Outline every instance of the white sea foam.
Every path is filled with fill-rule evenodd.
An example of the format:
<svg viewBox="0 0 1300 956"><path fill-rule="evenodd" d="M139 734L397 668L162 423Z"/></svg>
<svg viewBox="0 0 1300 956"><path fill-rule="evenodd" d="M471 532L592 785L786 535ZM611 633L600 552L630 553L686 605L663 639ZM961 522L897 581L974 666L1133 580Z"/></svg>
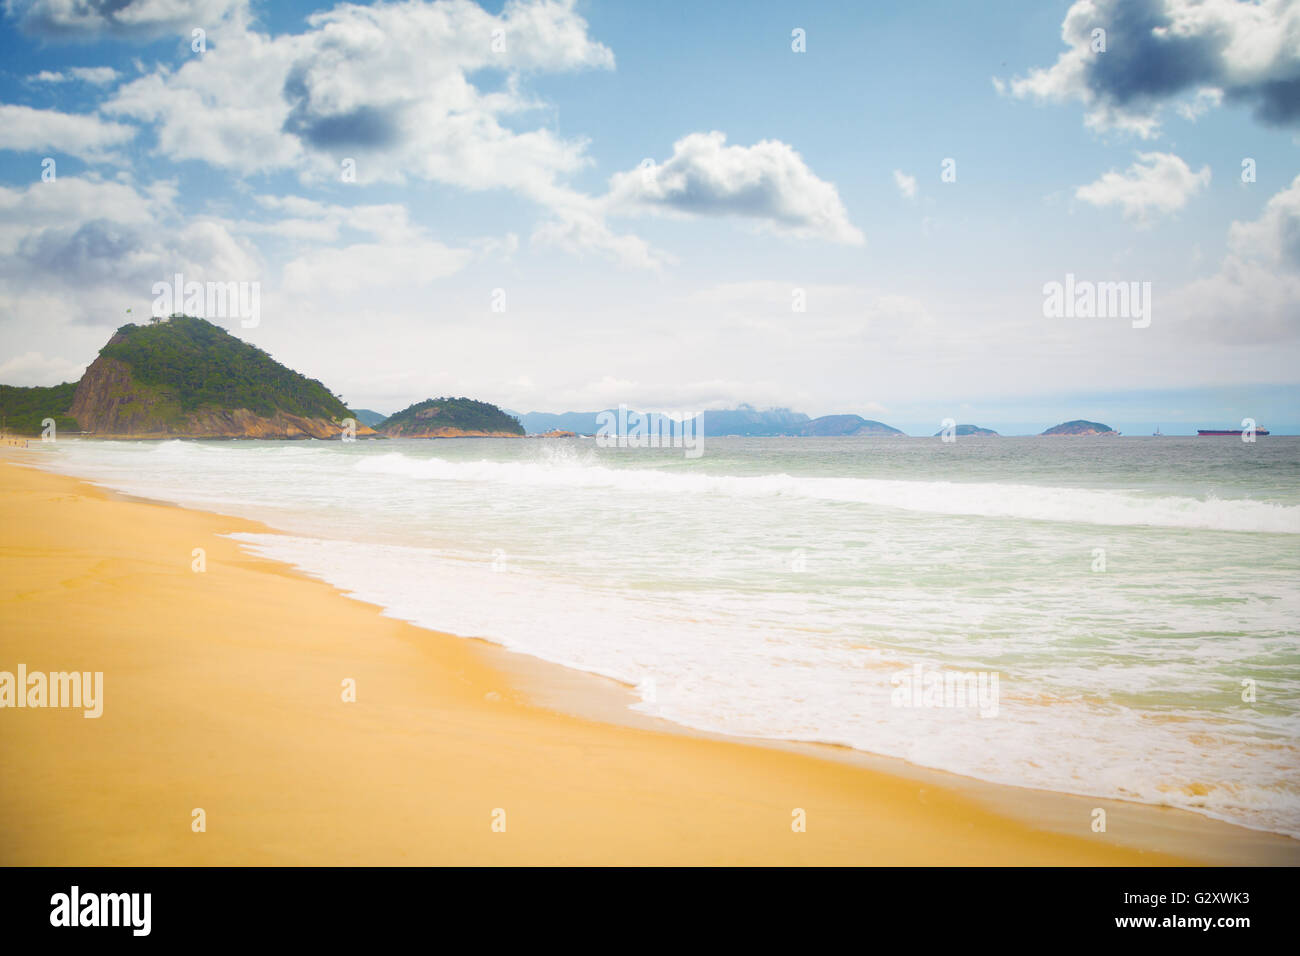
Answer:
<svg viewBox="0 0 1300 956"><path fill-rule="evenodd" d="M1125 492L1018 484L793 476L786 474L747 476L675 473L662 470L617 468L574 462L449 461L437 458L411 458L398 452L363 459L354 467L362 473L433 481L488 482L526 488L607 489L641 495L704 495L754 497L800 497L817 500L847 502L926 513L1024 519L1116 526L1144 526L1244 532L1300 533L1300 506L1236 499L1144 496Z"/></svg>

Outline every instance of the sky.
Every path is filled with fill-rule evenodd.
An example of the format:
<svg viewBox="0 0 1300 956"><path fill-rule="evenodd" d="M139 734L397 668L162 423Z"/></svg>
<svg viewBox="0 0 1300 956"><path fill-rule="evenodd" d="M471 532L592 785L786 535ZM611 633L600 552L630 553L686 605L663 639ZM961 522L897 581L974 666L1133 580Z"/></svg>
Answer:
<svg viewBox="0 0 1300 956"><path fill-rule="evenodd" d="M31 386L76 380L115 328L156 310L158 282L242 283L258 292L256 324L229 307L206 316L341 394L351 406L391 412L433 395L466 395L520 411L594 410L619 404L683 412L748 404L821 414L855 413L929 435L944 418L1029 432L1072 417L1170 433L1255 419L1271 428L1300 431L1300 0L1129 0L830 3L653 3L541 0L318 4L256 0L0 0L0 382ZM1076 290L1120 282L1135 293L1120 314L1050 313L1051 284Z"/></svg>

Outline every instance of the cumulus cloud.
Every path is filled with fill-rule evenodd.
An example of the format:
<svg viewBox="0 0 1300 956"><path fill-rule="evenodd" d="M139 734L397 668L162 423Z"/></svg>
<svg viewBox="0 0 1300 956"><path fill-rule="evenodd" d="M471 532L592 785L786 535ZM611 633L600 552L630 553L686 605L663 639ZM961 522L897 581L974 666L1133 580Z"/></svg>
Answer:
<svg viewBox="0 0 1300 956"><path fill-rule="evenodd" d="M175 194L174 187L162 182L144 191L126 182L107 181L94 177L60 176L54 183L32 183L24 188L0 187L0 256L12 254L20 238L46 229L80 221L92 216L132 225L146 224L169 213Z"/></svg>
<svg viewBox="0 0 1300 956"><path fill-rule="evenodd" d="M752 219L773 230L800 237L815 237L854 245L863 243L863 235L850 221L834 185L817 177L794 149L781 141L764 140L752 146L727 146L725 134L717 131L687 135L674 144L672 156L661 164L650 163L613 177L606 203L608 211L619 214L654 213L685 216L732 216Z"/></svg>
<svg viewBox="0 0 1300 956"><path fill-rule="evenodd" d="M113 148L123 144L136 135L136 127L103 120L96 115L64 113L56 110L42 110L20 105L0 104L0 149L27 152L46 151L66 153L89 161L103 160L112 156Z"/></svg>
<svg viewBox="0 0 1300 956"><path fill-rule="evenodd" d="M1120 206L1125 218L1145 225L1155 216L1174 212L1182 208L1190 198L1210 183L1211 171L1208 165L1194 173L1180 157L1168 153L1150 152L1138 154L1138 160L1122 174L1114 171L1108 172L1093 183L1078 187L1075 193L1077 199L1099 207Z"/></svg>
<svg viewBox="0 0 1300 956"><path fill-rule="evenodd" d="M1258 220L1232 223L1228 237L1229 251L1216 275L1192 283L1180 296L1180 308L1191 321L1213 337L1251 343L1267 343L1300 339L1300 175L1288 187L1270 198Z"/></svg>
<svg viewBox="0 0 1300 956"><path fill-rule="evenodd" d="M472 190L507 189L539 204L548 214L531 235L534 242L639 268L656 269L671 258L632 235L621 235L609 226L609 214L743 215L787 234L860 244L863 235L850 223L834 186L814 176L791 146L777 142L726 148L721 134L699 134L680 141L647 190L636 189L640 174L614 178L609 196L590 198L565 185L566 178L590 165L586 140L566 138L528 117L546 106L524 88L533 74L613 68L613 52L590 36L573 0L510 0L497 15L468 0L414 0L365 6L346 4L309 16L305 31L269 36L236 17L209 30L209 51L173 69L164 66L119 87L102 108L105 114L149 124L159 153L173 160L196 160L244 175L290 170L309 183L338 181L345 162L358 183L430 181ZM299 222L283 227L320 234L322 223Z"/></svg>
<svg viewBox="0 0 1300 956"><path fill-rule="evenodd" d="M1148 137L1157 133L1162 109L1170 104L1192 118L1219 99L1247 105L1264 124L1293 127L1300 126L1300 4L1290 0L1079 0L1069 8L1062 26L1062 41L1069 47L1051 67L1032 70L1028 75L995 85L1017 97L1051 101L1077 100L1085 106L1087 124L1098 129L1120 128ZM1105 52L1094 52L1096 30L1105 30Z"/></svg>
<svg viewBox="0 0 1300 956"><path fill-rule="evenodd" d="M525 79L537 74L614 67L613 52L592 38L573 0L512 0L496 15L467 0L414 1L363 6L344 4L307 18L307 30L270 37L236 20L210 31L208 52L173 71L164 67L119 88L104 111L150 124L156 134L157 150L168 158L197 160L244 175L291 169L308 182L339 181L345 161L358 183L428 181L474 190L509 189L545 207L551 215L535 234L536 241L575 251L592 251L619 262L652 268L664 259L636 237L616 235L590 200L563 185L564 178L590 165L585 139L567 139L527 117L546 106L524 90Z"/></svg>
<svg viewBox="0 0 1300 956"><path fill-rule="evenodd" d="M512 0L497 16L466 0L379 4L367 7L346 4L310 17L305 32L269 37L237 23L212 31L209 51L172 72L163 68L122 87L106 109L156 125L159 151L172 159L200 159L242 174L296 167L308 178L339 179L341 160L354 158L357 182L429 180L475 189L510 188L532 196L548 188L558 176L586 165L585 142L564 140L546 128L520 129L519 116L541 105L522 92L519 78L530 73L613 67L613 53L587 36L587 26L570 0ZM498 87L479 87L479 76L506 78Z"/></svg>
<svg viewBox="0 0 1300 956"><path fill-rule="evenodd" d="M129 40L146 40L170 33L189 35L194 27L207 28L228 17L247 10L247 0L4 0L5 14L15 19L23 33L54 41L91 41L105 36Z"/></svg>
<svg viewBox="0 0 1300 956"><path fill-rule="evenodd" d="M916 177L911 175L906 174L899 170L894 170L893 175L894 182L899 192L904 198L913 199L917 194L918 183Z"/></svg>
<svg viewBox="0 0 1300 956"><path fill-rule="evenodd" d="M175 189L168 183L142 189L128 183L62 176L55 183L33 183L24 189L0 187L0 307L9 315L24 312L24 303L57 295L59 316L75 321L119 324L127 307L144 315L152 301L152 285L182 271L190 280L257 281L263 270L256 250L214 219L183 217L174 205Z"/></svg>

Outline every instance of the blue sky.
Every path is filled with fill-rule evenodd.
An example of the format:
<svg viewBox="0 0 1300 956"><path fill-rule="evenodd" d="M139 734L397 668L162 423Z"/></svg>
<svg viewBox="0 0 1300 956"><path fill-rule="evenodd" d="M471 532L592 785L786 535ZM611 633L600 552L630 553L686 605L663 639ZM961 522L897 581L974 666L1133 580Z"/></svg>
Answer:
<svg viewBox="0 0 1300 956"><path fill-rule="evenodd" d="M1249 415L1274 428L1297 426L1300 319L1300 3L1227 0L853 4L403 3L361 7L213 0L111 4L8 0L0 27L0 247L0 381L38 385L76 376L117 324L150 311L153 283L181 271L199 281L260 283L261 317L253 329L231 316L210 317L344 394L354 405L390 411L433 394L466 394L525 410L593 409L623 402L682 410L738 404L787 405L809 413L854 412L920 431L948 416L994 426L1096 416L1119 426L1227 424ZM1086 281L1151 283L1151 320L1044 317L1044 286L1069 274ZM339 163L355 158L357 182L342 182ZM193 28L205 29L205 51L190 48ZM54 182L40 179L45 157L57 163ZM806 52L792 51L792 30L804 30ZM1096 27L1105 29L1106 50L1090 49ZM957 180L939 177L951 157Z"/></svg>

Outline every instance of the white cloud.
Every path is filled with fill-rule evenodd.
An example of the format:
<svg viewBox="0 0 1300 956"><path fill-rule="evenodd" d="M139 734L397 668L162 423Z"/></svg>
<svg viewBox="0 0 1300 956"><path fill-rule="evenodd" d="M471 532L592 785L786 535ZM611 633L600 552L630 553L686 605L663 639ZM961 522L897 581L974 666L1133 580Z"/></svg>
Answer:
<svg viewBox="0 0 1300 956"><path fill-rule="evenodd" d="M1229 232L1229 246L1236 254L1258 261L1273 268L1286 270L1300 274L1300 175L1288 187L1271 197L1259 219L1249 222L1233 222Z"/></svg>
<svg viewBox="0 0 1300 956"><path fill-rule="evenodd" d="M22 315L31 301L58 299L56 314L73 322L118 323L128 307L144 315L152 302L152 285L182 271L190 280L259 281L263 270L256 250L214 219L183 216L174 204L175 190L168 182L140 189L127 182L108 182L91 178L61 176L53 183L36 182L23 189L0 188L0 312Z"/></svg>
<svg viewBox="0 0 1300 956"><path fill-rule="evenodd" d="M339 181L343 161L351 159L357 183L431 181L473 190L509 189L538 203L551 214L533 236L538 242L577 252L593 251L622 263L652 268L665 259L636 237L615 235L593 201L561 185L563 178L589 165L586 140L565 138L525 118L545 105L523 91L524 80L533 74L614 67L613 52L588 36L586 22L575 12L575 0L510 0L497 16L466 0L413 1L369 6L344 5L310 16L305 32L269 37L235 21L210 31L208 52L173 71L163 68L121 87L104 110L154 125L158 151L169 158L199 160L243 175L289 169L308 182Z"/></svg>
<svg viewBox="0 0 1300 956"><path fill-rule="evenodd" d="M93 217L131 226L141 226L170 214L175 189L169 183L158 183L142 191L128 183L107 181L94 177L61 176L53 183L33 183L24 188L0 187L0 254L7 256L14 254L21 239L51 228L79 224Z"/></svg>
<svg viewBox="0 0 1300 956"><path fill-rule="evenodd" d="M1068 48L1054 65L994 86L1019 98L1059 102L1073 100L1085 105L1087 125L1099 129L1123 129L1147 138L1158 133L1162 108L1171 104L1186 117L1194 118L1221 99L1249 105L1263 123L1295 127L1300 122L1300 5L1289 0L1079 0L1070 7L1062 24L1061 37ZM1094 30L1105 31L1105 51L1094 51Z"/></svg>
<svg viewBox="0 0 1300 956"><path fill-rule="evenodd" d="M716 132L688 134L674 144L672 156L662 164L645 164L640 168L613 176L606 205L610 213L626 214L649 212L682 216L734 216L752 219L776 231L804 238L815 237L854 245L863 243L863 233L852 225L834 185L816 177L793 148L779 141L766 140L749 147L725 145L725 134Z"/></svg>
<svg viewBox="0 0 1300 956"><path fill-rule="evenodd" d="M107 112L154 124L158 152L173 160L195 160L245 173L269 171L300 164L304 153L296 139L281 132L288 111L280 92L294 52L292 37L273 42L256 32L247 32L191 61L174 72L164 68L121 86L103 108Z"/></svg>
<svg viewBox="0 0 1300 956"><path fill-rule="evenodd" d="M173 70L163 67L118 88L103 111L152 125L158 152L174 160L197 160L245 175L293 169L307 183L339 181L342 162L352 160L357 183L431 181L473 190L508 189L537 203L548 212L532 233L532 241L582 255L589 253L635 268L655 269L671 259L636 236L619 234L607 224L610 211L746 215L776 231L857 244L862 233L851 225L834 186L817 178L786 143L763 142L751 147L724 147L719 133L684 138L661 169L667 189L632 195L615 176L609 197L590 198L564 185L564 179L590 165L586 140L563 138L547 127L526 122L543 104L525 92L523 82L535 73L613 68L613 53L591 37L572 0L510 0L497 16L466 0L413 1L366 6L343 5L311 16L303 33L267 36L236 18L210 29L208 51ZM303 221L276 226L283 235L328 237L332 224ZM701 205L684 189L707 189Z"/></svg>
<svg viewBox="0 0 1300 956"><path fill-rule="evenodd" d="M585 142L562 139L546 128L519 129L518 117L540 105L520 90L520 77L530 73L613 67L613 53L587 36L585 21L575 13L573 0L511 0L497 17L467 0L416 1L368 6L344 5L310 16L306 32L269 37L237 23L211 30L209 51L172 72L163 68L123 87L105 109L157 125L159 151L173 159L198 159L245 174L284 168L298 168L306 178L339 180L341 159L354 158L358 183L427 179L473 189L510 188L535 197L561 176L586 165ZM483 90L474 84L482 71L503 71L507 80L499 89ZM500 30L503 52L492 50L493 32Z"/></svg>
<svg viewBox="0 0 1300 956"><path fill-rule="evenodd" d="M206 28L232 15L241 15L247 8L247 0L5 0L5 10L25 33L56 41L88 41L107 36L130 40L147 40L167 33L188 35L193 27Z"/></svg>
<svg viewBox="0 0 1300 956"><path fill-rule="evenodd" d="M1093 183L1078 187L1075 197L1094 206L1120 206L1125 218L1144 225L1149 223L1153 216L1171 213L1183 208L1190 198L1209 184L1212 173L1208 165L1194 173L1180 157L1168 153L1151 152L1138 154L1138 160L1122 174L1112 171L1105 174Z"/></svg>
<svg viewBox="0 0 1300 956"><path fill-rule="evenodd" d="M1178 310L1210 337L1242 344L1300 340L1300 175L1289 186L1270 198L1258 220L1232 223L1228 237L1229 251L1217 273L1189 285L1179 296Z"/></svg>
<svg viewBox="0 0 1300 956"><path fill-rule="evenodd" d="M42 110L20 105L0 104L0 149L24 152L61 152L90 161L98 161L113 157L113 148L131 140L137 132L135 127L104 120L95 115L62 113L56 110Z"/></svg>
<svg viewBox="0 0 1300 956"><path fill-rule="evenodd" d="M899 170L894 170L893 175L894 182L900 193L904 198L913 199L917 194L918 183L916 177L911 175L906 174Z"/></svg>

